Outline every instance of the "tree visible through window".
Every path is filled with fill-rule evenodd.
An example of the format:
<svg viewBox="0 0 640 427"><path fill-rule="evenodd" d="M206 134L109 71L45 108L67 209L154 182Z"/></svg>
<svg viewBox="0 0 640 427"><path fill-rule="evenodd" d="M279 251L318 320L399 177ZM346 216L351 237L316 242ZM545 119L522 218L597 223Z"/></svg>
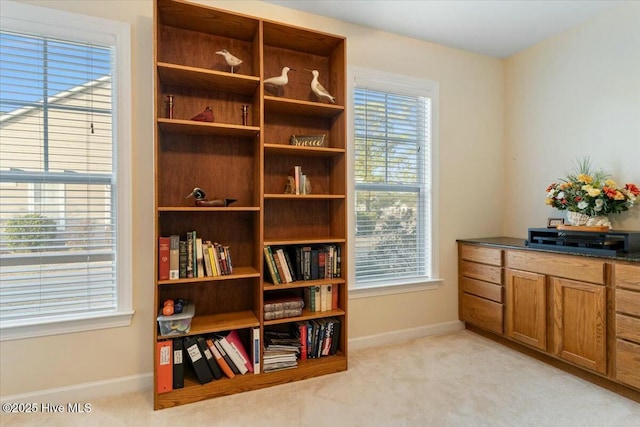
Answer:
<svg viewBox="0 0 640 427"><path fill-rule="evenodd" d="M2 261L0 276L0 325L4 328L117 312L123 299L119 298L117 250L119 176L117 166L115 58L114 44L96 44L33 33L7 30L4 25L0 32L0 250Z"/></svg>
<svg viewBox="0 0 640 427"><path fill-rule="evenodd" d="M359 87L357 78L354 93L355 166L356 287L393 284L428 278L430 274L430 237L431 217L430 170L429 166L431 146L430 125L431 99L427 97L395 93L391 91L373 89L364 84Z"/></svg>

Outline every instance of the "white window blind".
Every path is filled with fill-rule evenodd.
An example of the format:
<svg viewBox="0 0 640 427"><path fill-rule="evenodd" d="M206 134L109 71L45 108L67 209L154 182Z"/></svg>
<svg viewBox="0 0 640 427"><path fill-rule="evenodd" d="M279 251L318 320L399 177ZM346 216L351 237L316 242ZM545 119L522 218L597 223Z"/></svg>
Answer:
<svg viewBox="0 0 640 427"><path fill-rule="evenodd" d="M10 31L3 27L0 31L0 323L2 329L108 315L130 308L130 298L120 295L126 287L118 286L118 223L128 224L128 218L119 218L118 199L119 184L117 171L116 84L115 43L99 44L44 35L40 32Z"/></svg>
<svg viewBox="0 0 640 427"><path fill-rule="evenodd" d="M430 163L430 98L368 88L366 84L355 84L354 99L355 165L355 204L356 230L355 249L356 269L356 287L403 283L428 278L430 274L430 230L431 226Z"/></svg>

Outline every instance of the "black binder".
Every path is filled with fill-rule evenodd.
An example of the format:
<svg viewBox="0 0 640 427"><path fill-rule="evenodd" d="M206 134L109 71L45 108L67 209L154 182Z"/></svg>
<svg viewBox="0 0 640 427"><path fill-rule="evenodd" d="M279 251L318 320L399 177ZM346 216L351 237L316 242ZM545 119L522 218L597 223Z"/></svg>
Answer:
<svg viewBox="0 0 640 427"><path fill-rule="evenodd" d="M183 346L187 357L200 383L203 384L213 381L213 375L204 356L199 347L196 338L192 336L189 336L184 338Z"/></svg>
<svg viewBox="0 0 640 427"><path fill-rule="evenodd" d="M203 337L197 337L197 342L200 349L205 358L210 369L215 379L220 379L223 375L221 370L218 365Z"/></svg>
<svg viewBox="0 0 640 427"><path fill-rule="evenodd" d="M183 342L182 338L177 338L173 340L173 389L178 389L184 387L184 361L183 346Z"/></svg>

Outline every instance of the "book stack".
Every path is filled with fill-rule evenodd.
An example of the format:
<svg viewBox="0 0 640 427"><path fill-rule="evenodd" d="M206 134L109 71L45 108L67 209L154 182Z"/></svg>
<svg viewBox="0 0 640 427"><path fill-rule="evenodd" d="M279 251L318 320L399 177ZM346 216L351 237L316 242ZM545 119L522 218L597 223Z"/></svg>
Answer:
<svg viewBox="0 0 640 427"><path fill-rule="evenodd" d="M297 362L300 352L300 342L292 333L284 331L265 330L265 344L263 359L263 367L265 372L269 372L293 368L297 367Z"/></svg>
<svg viewBox="0 0 640 427"><path fill-rule="evenodd" d="M179 235L172 235L168 237L159 237L158 266L159 280L170 280L184 278L209 277L233 274L233 269L230 250L229 246L206 240L199 236L195 230L186 233L185 239L181 239Z"/></svg>
<svg viewBox="0 0 640 427"><path fill-rule="evenodd" d="M341 276L341 247L337 245L305 246L297 246L278 247L264 246L264 254L266 269L271 277L272 283L276 284L289 283L298 280L310 280L329 279L336 278Z"/></svg>
<svg viewBox="0 0 640 427"><path fill-rule="evenodd" d="M264 307L264 320L270 320L300 316L301 316L305 305L304 301L302 297L291 292L271 292L265 296Z"/></svg>

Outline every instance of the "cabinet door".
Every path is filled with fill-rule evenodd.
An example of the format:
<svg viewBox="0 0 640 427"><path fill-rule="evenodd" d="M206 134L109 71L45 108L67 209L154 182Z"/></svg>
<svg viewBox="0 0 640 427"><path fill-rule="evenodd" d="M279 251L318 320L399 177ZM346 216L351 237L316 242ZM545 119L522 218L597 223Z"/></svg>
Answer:
<svg viewBox="0 0 640 427"><path fill-rule="evenodd" d="M546 297L545 276L540 274L508 269L506 269L506 335L513 339L545 351L547 346L546 331Z"/></svg>
<svg viewBox="0 0 640 427"><path fill-rule="evenodd" d="M600 373L606 374L606 287L552 277L551 280L553 292L553 353L558 356L571 362Z"/></svg>

